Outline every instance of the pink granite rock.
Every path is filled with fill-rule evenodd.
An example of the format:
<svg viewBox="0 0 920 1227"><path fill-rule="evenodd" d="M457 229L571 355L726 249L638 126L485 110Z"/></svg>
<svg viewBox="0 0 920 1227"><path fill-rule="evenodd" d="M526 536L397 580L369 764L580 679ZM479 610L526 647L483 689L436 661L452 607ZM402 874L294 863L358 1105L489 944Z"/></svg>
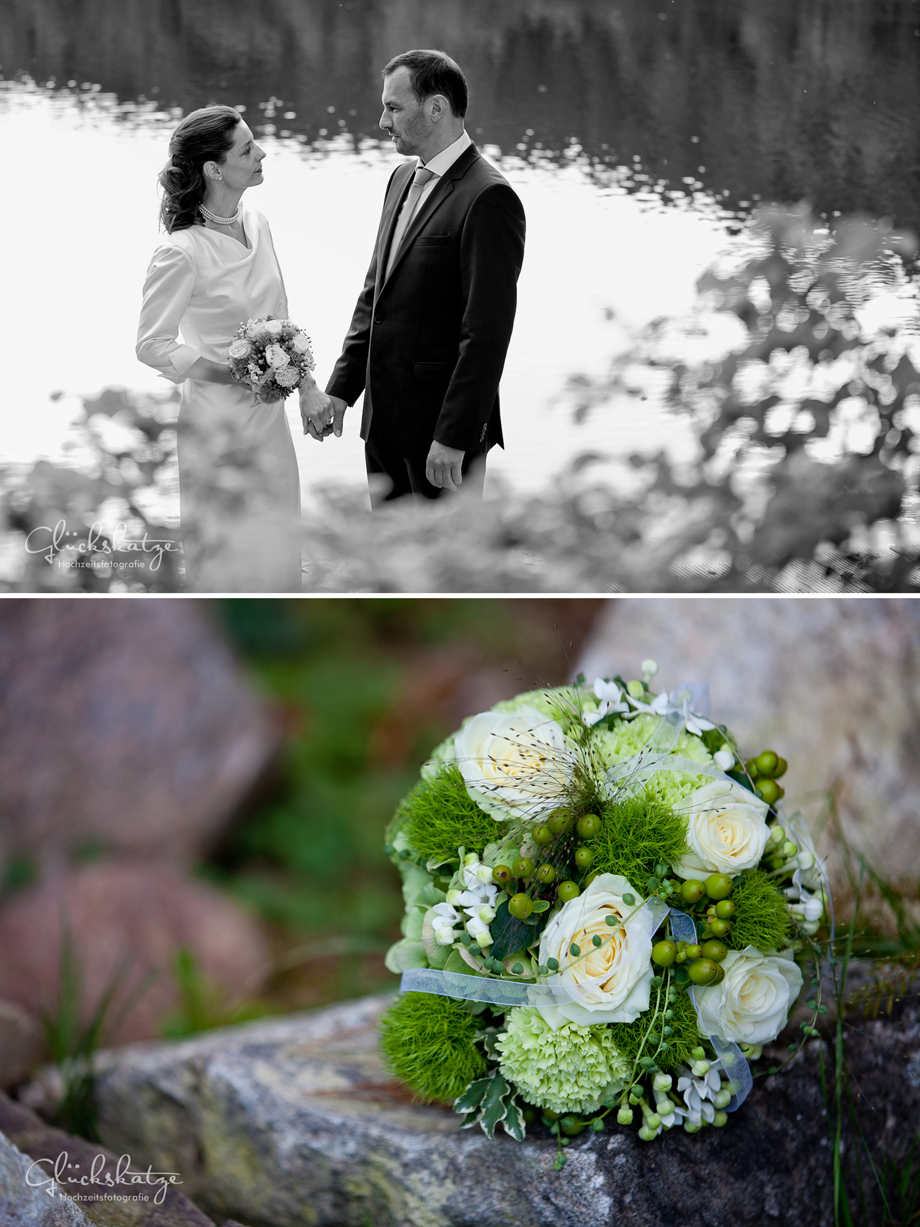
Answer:
<svg viewBox="0 0 920 1227"><path fill-rule="evenodd" d="M84 1019L90 1015L122 962L126 969L113 1013L150 971L160 973L117 1029L107 1034L107 1043L121 1043L158 1036L163 1019L180 1004L172 966L178 949L190 948L203 975L218 985L223 1003L256 996L267 974L269 951L258 924L217 890L189 879L176 868L161 862L103 861L62 872L15 894L0 911L0 995L35 1013L53 1011L60 978L61 933L67 931L75 954L82 986Z"/></svg>
<svg viewBox="0 0 920 1227"><path fill-rule="evenodd" d="M63 600L11 599L0 603L0 864L12 854L31 851L50 864L62 862L73 848L94 840L113 850L183 861L199 855L211 846L276 750L278 736L264 708L245 683L231 653L198 605L181 600Z"/></svg>

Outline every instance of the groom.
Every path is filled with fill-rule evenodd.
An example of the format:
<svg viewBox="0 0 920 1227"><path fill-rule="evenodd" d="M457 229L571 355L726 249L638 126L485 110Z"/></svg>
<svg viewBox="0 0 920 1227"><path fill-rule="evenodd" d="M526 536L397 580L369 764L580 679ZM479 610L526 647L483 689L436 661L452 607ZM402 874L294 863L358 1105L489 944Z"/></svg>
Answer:
<svg viewBox="0 0 920 1227"><path fill-rule="evenodd" d="M391 136L398 152L416 159L397 168L389 181L373 256L342 350L326 390L334 407L334 433L341 436L343 412L365 392L361 430L369 479L382 474L389 482L388 501L410 493L433 499L459 488L464 479L481 493L487 449L503 442L499 410L498 387L514 322L517 280L523 260L525 221L520 200L502 175L482 158L463 126L469 97L465 77L456 63L441 51L413 50L394 57L383 70L383 114L378 125ZM371 479L372 499L380 502Z"/></svg>

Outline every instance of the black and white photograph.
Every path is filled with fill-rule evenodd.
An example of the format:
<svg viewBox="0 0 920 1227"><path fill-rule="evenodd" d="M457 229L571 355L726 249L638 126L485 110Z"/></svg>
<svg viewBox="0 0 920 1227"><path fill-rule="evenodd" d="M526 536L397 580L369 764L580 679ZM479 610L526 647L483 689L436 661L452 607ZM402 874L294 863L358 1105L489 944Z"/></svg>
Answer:
<svg viewBox="0 0 920 1227"><path fill-rule="evenodd" d="M4 232L0 586L21 593L859 593L916 591L920 574L916 438L920 390L917 307L920 12L914 0L739 4L715 0L428 0L270 0L258 7L184 0L134 6L127 0L8 0L0 17L0 121L9 163L0 210Z"/></svg>

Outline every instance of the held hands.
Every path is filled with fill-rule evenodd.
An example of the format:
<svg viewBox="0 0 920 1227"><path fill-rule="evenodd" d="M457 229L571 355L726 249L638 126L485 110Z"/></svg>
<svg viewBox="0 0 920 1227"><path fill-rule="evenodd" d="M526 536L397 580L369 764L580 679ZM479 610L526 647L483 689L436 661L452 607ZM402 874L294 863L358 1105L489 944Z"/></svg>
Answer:
<svg viewBox="0 0 920 1227"><path fill-rule="evenodd" d="M452 448L433 440L426 462L426 478L435 487L452 491L458 490L462 482L461 468L465 453L462 449Z"/></svg>
<svg viewBox="0 0 920 1227"><path fill-rule="evenodd" d="M318 388L315 382L311 381L300 388L300 410L305 433L322 443L327 435L334 433L336 437L341 437L344 412L347 407L340 398L329 396Z"/></svg>

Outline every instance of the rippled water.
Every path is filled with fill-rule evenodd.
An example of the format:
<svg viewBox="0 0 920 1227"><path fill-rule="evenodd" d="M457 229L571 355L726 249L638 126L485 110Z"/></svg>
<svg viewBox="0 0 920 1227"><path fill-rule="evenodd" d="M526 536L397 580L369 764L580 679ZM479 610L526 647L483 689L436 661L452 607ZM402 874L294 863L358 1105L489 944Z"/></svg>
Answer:
<svg viewBox="0 0 920 1227"><path fill-rule="evenodd" d="M859 209L916 226L920 174L913 150L920 108L920 6L916 3L722 3L480 0L396 0L370 5L269 0L257 9L225 0L171 0L151 5L98 0L90 27L81 8L59 0L9 0L0 14L0 124L7 175L0 211L6 245L0 325L6 352L0 460L23 462L58 455L80 398L111 384L151 390L164 384L133 358L133 340L140 284L157 235L155 181L171 128L183 112L213 100L239 105L267 147L266 183L252 198L271 220L295 318L313 334L321 379L335 361L369 257L384 187L397 156L378 139L379 69L393 53L413 45L443 45L465 66L472 91L469 129L521 194L529 219L517 325L503 383L507 448L492 464L522 485L539 484L576 450L601 447L621 454L665 445L675 455L692 446L689 433L655 402L623 396L576 427L559 400L569 375L600 372L653 318L689 310L695 277L719 252L746 242L747 217L757 198L808 199L829 214ZM317 483L363 472L355 421L341 442L297 444L306 493ZM904 285L899 298L879 295L875 310L909 317L915 300Z"/></svg>

